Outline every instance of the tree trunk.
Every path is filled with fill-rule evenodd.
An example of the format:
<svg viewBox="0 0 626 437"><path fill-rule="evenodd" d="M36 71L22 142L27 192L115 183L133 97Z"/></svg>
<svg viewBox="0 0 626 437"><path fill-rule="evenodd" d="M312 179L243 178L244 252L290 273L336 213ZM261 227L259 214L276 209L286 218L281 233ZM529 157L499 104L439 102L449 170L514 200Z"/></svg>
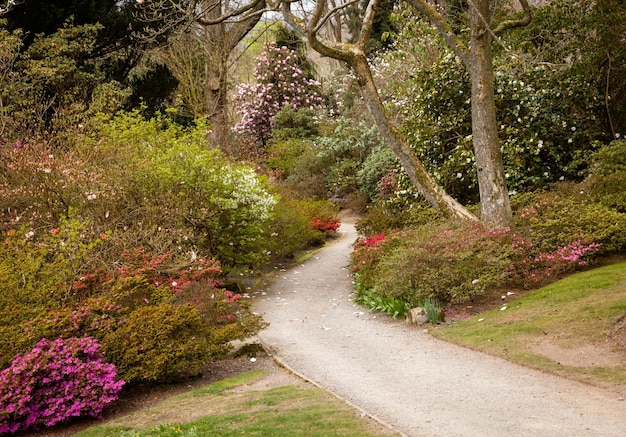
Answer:
<svg viewBox="0 0 626 437"><path fill-rule="evenodd" d="M491 35L487 28L489 17L489 0L473 0L474 7L470 7L470 50L468 64L471 80L471 103L473 146L477 166L481 208L481 221L491 227L506 226L510 224L512 215L503 164L501 148L497 130L496 111L494 97L494 71L492 62L491 43Z"/></svg>
<svg viewBox="0 0 626 437"><path fill-rule="evenodd" d="M364 53L357 53L352 55L349 62L357 76L359 85L369 110L379 130L397 157L409 177L420 193L432 207L441 212L446 216L464 219L477 220L475 216L449 195L433 180L397 128L390 120L378 93L372 77L368 62Z"/></svg>
<svg viewBox="0 0 626 437"><path fill-rule="evenodd" d="M208 140L212 146L216 147L225 145L226 136L228 127L227 77L228 59L230 52L224 53L223 42L218 47L207 40L207 54L205 70L206 72L206 94L205 115L211 122L211 131L208 136Z"/></svg>
<svg viewBox="0 0 626 437"><path fill-rule="evenodd" d="M228 60L232 51L247 34L251 31L261 18L261 13L265 8L266 4L265 0L250 2L244 11L235 15L239 19L230 23L222 18L232 11L224 11L224 6L229 7L228 3L221 0L215 0L206 10L202 20L198 20L199 24L203 26L207 53L206 62L206 107L207 115L212 123L212 129L207 138L211 145L216 147L225 145L229 122L227 93L228 89Z"/></svg>

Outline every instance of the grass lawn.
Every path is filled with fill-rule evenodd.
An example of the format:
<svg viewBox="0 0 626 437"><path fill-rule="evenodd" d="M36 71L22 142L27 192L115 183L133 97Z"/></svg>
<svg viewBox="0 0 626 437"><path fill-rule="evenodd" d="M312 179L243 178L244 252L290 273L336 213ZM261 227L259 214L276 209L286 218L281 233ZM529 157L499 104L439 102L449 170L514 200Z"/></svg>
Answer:
<svg viewBox="0 0 626 437"><path fill-rule="evenodd" d="M575 274L517 299L505 303L499 308L475 315L465 320L459 320L449 325L440 325L429 330L433 336L471 348L502 357L523 365L596 385L626 390L626 326L621 329L617 329L626 314L626 262L611 265Z"/></svg>
<svg viewBox="0 0 626 437"><path fill-rule="evenodd" d="M253 385L265 379L266 371L261 370L243 374L170 398L155 406L83 431L75 435L81 437L117 436L122 437L155 436L161 437L174 436L212 436L227 437L231 436L304 437L363 437L388 436L394 433L369 420L362 418L358 412L339 400L312 386L292 385L279 385L268 388Z"/></svg>

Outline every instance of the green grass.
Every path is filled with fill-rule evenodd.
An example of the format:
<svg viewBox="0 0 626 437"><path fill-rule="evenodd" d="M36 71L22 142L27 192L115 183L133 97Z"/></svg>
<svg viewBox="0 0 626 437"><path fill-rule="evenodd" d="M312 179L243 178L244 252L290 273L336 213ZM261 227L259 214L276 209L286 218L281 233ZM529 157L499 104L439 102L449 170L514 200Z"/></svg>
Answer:
<svg viewBox="0 0 626 437"><path fill-rule="evenodd" d="M506 310L495 309L446 326L433 327L430 334L445 340L508 359L517 363L597 385L626 384L626 359L624 352L617 350L608 338L612 327L626 312L626 264L624 262L575 274L506 304ZM583 356L585 363L568 364L566 359L558 359L558 353L538 353L538 345L547 345L561 353L562 357L576 351L587 351L587 356ZM621 364L593 365L594 361L602 362L603 354L621 358Z"/></svg>
<svg viewBox="0 0 626 437"><path fill-rule="evenodd" d="M212 436L227 437L231 436L312 437L338 436L345 437L359 437L391 435L389 431L376 431L370 422L357 416L357 412L335 398L316 388L304 388L291 385L278 386L265 390L253 390L244 388L264 378L263 370L239 375L169 399L156 406L107 423L84 430L75 436L84 437L116 436L121 437L156 436L160 437L177 436ZM197 415L191 420L181 421L191 410ZM167 420L168 415L179 420Z"/></svg>

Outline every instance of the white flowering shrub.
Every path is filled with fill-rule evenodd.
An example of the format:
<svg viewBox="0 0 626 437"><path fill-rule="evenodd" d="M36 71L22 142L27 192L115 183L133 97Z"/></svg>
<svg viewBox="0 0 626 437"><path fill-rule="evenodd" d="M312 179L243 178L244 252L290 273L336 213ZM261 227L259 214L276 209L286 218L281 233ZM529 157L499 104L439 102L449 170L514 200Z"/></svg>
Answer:
<svg viewBox="0 0 626 437"><path fill-rule="evenodd" d="M99 129L99 161L113 160L119 172L116 178L118 197L115 202L127 205L127 211L117 211L120 216L110 218L112 222L123 220L123 227L117 226L118 231L125 232L142 227L156 226L156 233L169 235L174 244L208 254L220 260L226 269L238 265L255 265L264 261L264 240L269 237L268 227L276 200L268 191L267 181L249 167L229 162L219 150L207 148L205 137L207 126L199 120L194 128L185 129L160 119L145 121L133 114L124 114ZM154 216L142 217L142 221L133 223L128 215L142 211Z"/></svg>
<svg viewBox="0 0 626 437"><path fill-rule="evenodd" d="M497 69L495 93L499 130L508 185L511 191L527 191L561 180L579 180L581 171L588 166L587 157L603 143L610 139L610 134L598 120L605 110L602 97L595 92L592 84L570 70L515 60L508 52L495 59ZM403 131L431 174L453 196L463 202L477 202L478 191L472 139L469 77L463 65L454 55L437 45L437 40L434 36L429 45L423 41L419 42L422 53L412 56L413 46L407 42L396 45L396 51L375 60L381 89L391 113L396 115ZM437 48L439 56L433 55L433 48ZM415 66L411 70L406 64Z"/></svg>

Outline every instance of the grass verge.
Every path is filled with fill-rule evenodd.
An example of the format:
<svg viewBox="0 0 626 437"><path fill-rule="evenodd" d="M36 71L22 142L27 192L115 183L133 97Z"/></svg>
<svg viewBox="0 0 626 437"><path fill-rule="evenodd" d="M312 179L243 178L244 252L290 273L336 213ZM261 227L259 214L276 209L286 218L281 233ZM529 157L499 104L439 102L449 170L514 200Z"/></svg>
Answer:
<svg viewBox="0 0 626 437"><path fill-rule="evenodd" d="M626 329L615 332L616 323L626 315L626 262L611 265L575 274L503 305L499 308L473 316L468 319L429 329L433 336L464 346L498 356L523 365L603 387L626 390L626 353L623 348ZM617 342L621 339L622 348Z"/></svg>
<svg viewBox="0 0 626 437"><path fill-rule="evenodd" d="M292 385L280 385L269 388L253 388L255 383L263 380L267 372L261 370L240 375L170 398L155 406L80 432L75 436L84 437L117 436L122 437L157 436L161 437L176 436L265 436L269 437L294 436L321 437L326 436L357 437L393 435L390 431L361 418L356 411L319 389Z"/></svg>

